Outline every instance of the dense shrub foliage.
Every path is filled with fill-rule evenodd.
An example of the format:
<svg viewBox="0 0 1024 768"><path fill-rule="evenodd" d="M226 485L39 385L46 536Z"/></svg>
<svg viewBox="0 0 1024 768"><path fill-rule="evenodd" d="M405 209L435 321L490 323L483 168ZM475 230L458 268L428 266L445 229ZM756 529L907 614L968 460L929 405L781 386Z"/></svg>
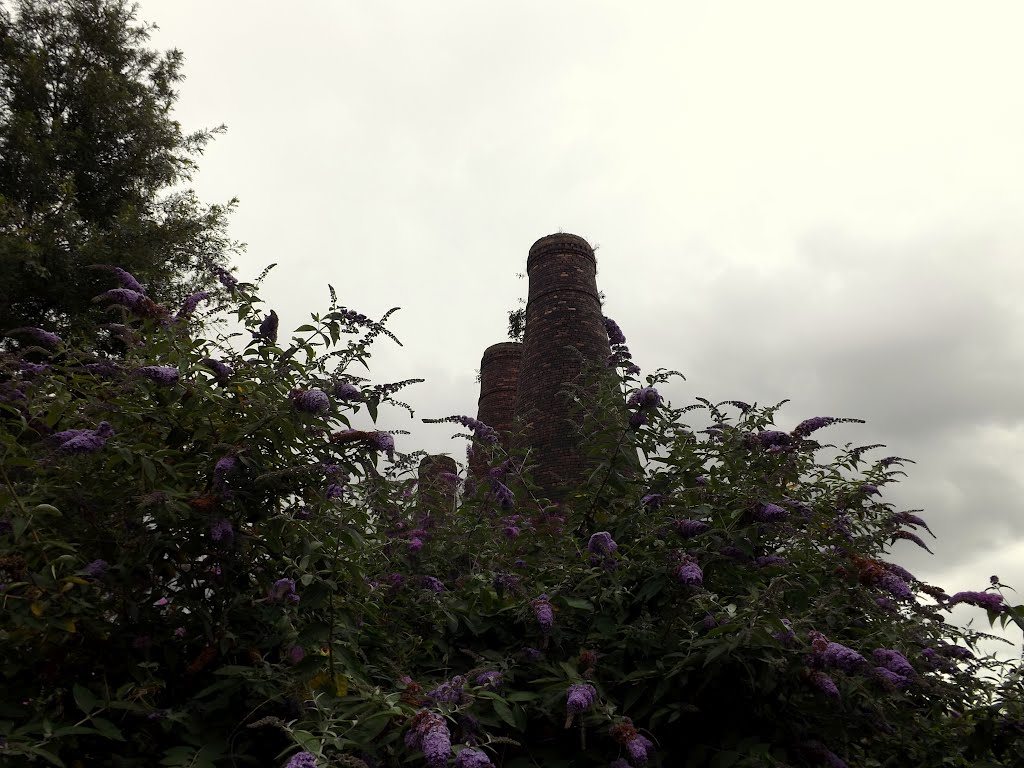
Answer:
<svg viewBox="0 0 1024 768"><path fill-rule="evenodd" d="M638 379L616 325L613 343L624 388L579 386L576 399L582 439L595 463L591 481L557 504L541 497L529 478L529 455L505 455L486 426L459 416L492 469L483 477L445 475L417 490L411 470L420 457L374 421L407 382L377 386L355 374L386 327L336 303L281 342L276 314L263 310L253 287L222 273L224 292L204 299L230 309L247 330L233 339L194 339L186 321L200 297L175 314L150 301L129 276L103 299L125 315L123 355L95 358L42 331L21 330L19 350L3 358L0 403L2 454L0 565L4 696L0 702L1 754L13 764L215 766L580 766L1011 766L1024 754L1020 668L1003 669L977 652L978 636L944 621L954 603L978 604L1004 624L1023 615L1003 602L998 586L951 594L915 579L886 554L895 541L929 535L923 519L884 502L902 460L865 460L868 449L845 448L827 463L817 439L836 418L809 418L784 431L773 424L778 411L735 402L674 408L657 391L669 372ZM631 440L640 447L641 465L630 457Z"/></svg>

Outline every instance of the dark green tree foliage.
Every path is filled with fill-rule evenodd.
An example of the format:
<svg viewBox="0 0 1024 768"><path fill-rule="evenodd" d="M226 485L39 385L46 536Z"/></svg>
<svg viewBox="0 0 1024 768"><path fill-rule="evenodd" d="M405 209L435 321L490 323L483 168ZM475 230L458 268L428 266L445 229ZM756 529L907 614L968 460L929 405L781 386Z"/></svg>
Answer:
<svg viewBox="0 0 1024 768"><path fill-rule="evenodd" d="M21 0L0 6L0 275L0 332L23 326L42 326L91 338L90 329L105 318L90 300L102 290L117 285L109 273L87 267L97 264L113 264L127 269L153 287L154 298L172 307L210 282L212 267L225 265L226 255L237 247L225 234L226 216L232 206L202 205L191 191L182 187L195 169L195 159L217 130L186 134L172 116L183 58L177 49L160 53L145 48L150 28L136 21L136 8L123 0Z"/></svg>
<svg viewBox="0 0 1024 768"><path fill-rule="evenodd" d="M779 409L703 400L675 409L656 392L668 374L636 379L622 354L624 393L580 385L575 423L597 466L590 480L557 506L536 495L525 456L504 454L487 427L464 415L446 419L471 428L492 469L479 478L444 477L452 489L423 504L410 481L419 456L394 453L393 434L353 422L372 416L407 382L374 387L351 372L385 327L335 303L285 342L249 285L222 296L246 329L234 353L144 304L129 324L137 342L116 362L96 358L52 335L19 336L20 348L0 357L0 762L58 765L277 766L516 768L683 766L720 768L884 766L1016 767L1024 750L1024 693L1019 666L983 657L977 634L945 621L957 602L986 606L992 621L1021 623L1023 609L1005 604L999 583L963 592L924 584L892 561L892 543L928 535L923 519L884 502L901 460L864 458L869 449L847 447L825 461L819 439L836 419L812 417L784 430L774 427ZM644 460L642 473L620 448L634 439Z"/></svg>

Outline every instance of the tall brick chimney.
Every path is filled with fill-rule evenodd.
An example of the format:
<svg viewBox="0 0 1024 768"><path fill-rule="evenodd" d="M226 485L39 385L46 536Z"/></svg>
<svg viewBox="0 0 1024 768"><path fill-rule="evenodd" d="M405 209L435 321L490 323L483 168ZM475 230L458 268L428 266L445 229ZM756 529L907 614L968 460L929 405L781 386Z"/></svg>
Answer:
<svg viewBox="0 0 1024 768"><path fill-rule="evenodd" d="M546 495L554 499L560 498L565 487L581 482L585 477L587 467L580 453L569 418L569 402L559 394L580 373L583 361L605 367L610 350L596 283L596 261L593 250L583 238L570 234L554 234L539 239L530 249L527 265L529 288L525 329L514 413L521 428L515 439L516 447L530 447L534 477Z"/></svg>
<svg viewBox="0 0 1024 768"><path fill-rule="evenodd" d="M515 407L522 349L522 344L515 342L503 342L488 347L483 353L480 369L480 393L478 403L477 419L498 431L502 447L509 448L509 438L513 428ZM486 470L485 457L477 450L470 467L474 474L480 474Z"/></svg>

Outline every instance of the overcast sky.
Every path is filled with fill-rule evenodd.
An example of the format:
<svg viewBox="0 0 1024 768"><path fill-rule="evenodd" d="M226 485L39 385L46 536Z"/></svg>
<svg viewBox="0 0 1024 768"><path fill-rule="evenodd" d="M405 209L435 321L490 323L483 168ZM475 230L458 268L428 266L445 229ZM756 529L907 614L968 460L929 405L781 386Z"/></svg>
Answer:
<svg viewBox="0 0 1024 768"><path fill-rule="evenodd" d="M463 453L449 426L421 426L418 418L476 413L476 373L483 348L506 338L506 315L526 293L525 260L531 243L556 230L579 234L598 247L598 282L641 367L679 369L688 380L666 391L677 405L701 396L767 404L791 398L778 419L782 429L815 415L860 417L869 423L820 433L833 441L888 444L886 452L915 459L908 479L884 494L900 508L923 508L937 535L934 558L901 541L895 559L947 591L982 590L993 573L1024 590L1024 223L1023 5L1018 0L857 2L479 2L142 0L139 18L159 24L154 46L182 48L187 62L176 116L188 130L225 123L229 131L208 148L193 186L207 203L240 198L231 233L249 247L236 262L243 279L278 261L262 293L288 330L327 305L330 281L345 304L374 317L400 305L391 327L405 346L379 343L372 374L376 380L428 379L404 393L418 419L394 411L381 426L412 431L398 448Z"/></svg>

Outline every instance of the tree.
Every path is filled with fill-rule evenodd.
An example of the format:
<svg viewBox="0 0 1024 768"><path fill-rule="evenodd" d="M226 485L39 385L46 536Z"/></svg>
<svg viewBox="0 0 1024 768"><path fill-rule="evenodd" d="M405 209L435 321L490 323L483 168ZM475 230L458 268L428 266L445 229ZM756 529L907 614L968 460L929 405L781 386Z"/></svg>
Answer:
<svg viewBox="0 0 1024 768"><path fill-rule="evenodd" d="M104 317L91 298L116 284L112 276L90 265L110 265L127 269L149 287L152 299L173 306L212 281L214 271L238 245L226 237L226 218L235 201L222 205L202 205L191 190L182 187L196 168L195 158L221 128L186 134L171 115L184 57L178 49L159 53L144 47L153 27L136 21L137 8L123 0L16 0L13 12L0 2L0 275L0 333L20 326L46 326L67 334L89 334Z"/></svg>

